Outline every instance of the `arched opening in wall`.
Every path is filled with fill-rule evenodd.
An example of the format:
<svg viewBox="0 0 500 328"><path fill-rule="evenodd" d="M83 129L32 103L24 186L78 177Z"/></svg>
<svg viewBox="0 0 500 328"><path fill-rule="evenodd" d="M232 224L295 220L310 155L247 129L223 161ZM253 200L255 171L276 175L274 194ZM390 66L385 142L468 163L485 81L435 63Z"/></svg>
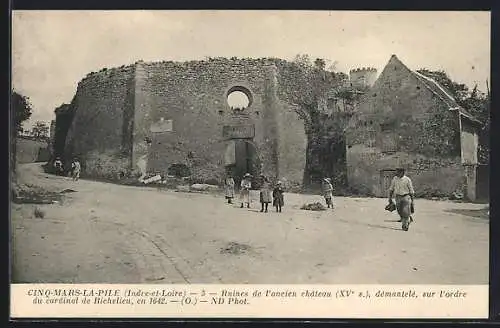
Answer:
<svg viewBox="0 0 500 328"><path fill-rule="evenodd" d="M252 187L258 187L258 179L261 173L262 164L259 152L254 142L250 139L232 139L227 142L225 154L225 171L234 178L238 187L242 178L246 173L250 173L252 176Z"/></svg>
<svg viewBox="0 0 500 328"><path fill-rule="evenodd" d="M187 177L191 175L191 174L190 170L188 166L184 164L180 164L176 163L177 164L172 164L168 169L168 175L180 178L183 177Z"/></svg>
<svg viewBox="0 0 500 328"><path fill-rule="evenodd" d="M251 92L247 88L240 86L234 86L228 90L227 95L227 103L231 109L237 111L241 111L246 109L251 106L253 100Z"/></svg>

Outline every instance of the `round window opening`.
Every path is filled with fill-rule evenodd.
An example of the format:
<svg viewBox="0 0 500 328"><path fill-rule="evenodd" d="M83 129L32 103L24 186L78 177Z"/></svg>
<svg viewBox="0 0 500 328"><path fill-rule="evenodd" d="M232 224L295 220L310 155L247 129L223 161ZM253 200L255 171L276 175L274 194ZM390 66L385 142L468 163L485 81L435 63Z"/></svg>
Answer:
<svg viewBox="0 0 500 328"><path fill-rule="evenodd" d="M243 88L239 87L235 88L233 88L228 92L227 97L227 102L229 106L232 110L239 111L243 110L247 108L251 105L251 95L249 91Z"/></svg>

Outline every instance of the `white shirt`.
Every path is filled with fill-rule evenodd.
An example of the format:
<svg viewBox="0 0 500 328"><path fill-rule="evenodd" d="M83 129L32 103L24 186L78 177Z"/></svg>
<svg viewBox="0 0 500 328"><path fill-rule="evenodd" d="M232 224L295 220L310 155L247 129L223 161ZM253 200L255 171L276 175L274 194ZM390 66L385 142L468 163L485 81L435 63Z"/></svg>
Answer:
<svg viewBox="0 0 500 328"><path fill-rule="evenodd" d="M388 190L393 191L395 195L399 195L414 194L414 191L412 183L410 178L404 175L405 176L401 177L395 176L391 182L390 189Z"/></svg>

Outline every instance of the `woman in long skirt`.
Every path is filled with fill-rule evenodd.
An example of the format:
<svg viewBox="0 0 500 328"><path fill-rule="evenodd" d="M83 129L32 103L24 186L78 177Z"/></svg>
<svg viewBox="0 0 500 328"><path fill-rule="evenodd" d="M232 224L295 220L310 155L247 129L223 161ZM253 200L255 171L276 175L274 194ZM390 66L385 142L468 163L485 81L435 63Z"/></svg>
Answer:
<svg viewBox="0 0 500 328"><path fill-rule="evenodd" d="M260 193L261 211L259 212L268 212L268 206L270 202L271 204L271 197L270 184L268 178L264 176L262 176L262 184L260 189Z"/></svg>

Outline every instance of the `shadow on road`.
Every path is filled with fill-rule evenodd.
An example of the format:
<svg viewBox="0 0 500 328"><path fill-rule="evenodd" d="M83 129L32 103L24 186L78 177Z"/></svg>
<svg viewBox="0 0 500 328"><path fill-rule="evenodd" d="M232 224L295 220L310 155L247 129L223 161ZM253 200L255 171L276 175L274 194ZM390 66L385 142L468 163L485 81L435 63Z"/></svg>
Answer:
<svg viewBox="0 0 500 328"><path fill-rule="evenodd" d="M365 223L358 222L354 221L339 219L338 221L344 222L346 223L362 225L368 226L374 228L392 230L396 230L398 231L402 229L397 228L389 227L381 225Z"/></svg>
<svg viewBox="0 0 500 328"><path fill-rule="evenodd" d="M489 216L488 212L489 210L487 206L486 208L480 209L454 209L446 210L445 212L462 215L471 217L476 218L484 219L485 220L489 220Z"/></svg>
<svg viewBox="0 0 500 328"><path fill-rule="evenodd" d="M400 231L402 229L398 228L388 227L380 225L370 224L366 224L367 226L375 228L379 228L383 229L394 230Z"/></svg>

